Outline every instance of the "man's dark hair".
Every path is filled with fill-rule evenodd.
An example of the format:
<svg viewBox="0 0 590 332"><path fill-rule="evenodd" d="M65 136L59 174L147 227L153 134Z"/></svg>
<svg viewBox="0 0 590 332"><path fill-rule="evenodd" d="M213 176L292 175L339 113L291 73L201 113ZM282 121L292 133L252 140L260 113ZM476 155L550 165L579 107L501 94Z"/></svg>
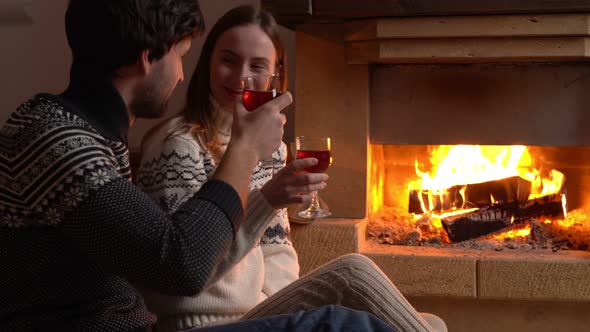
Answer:
<svg viewBox="0 0 590 332"><path fill-rule="evenodd" d="M119 67L133 63L137 60L143 50L150 50L150 61L159 59L167 53L172 45L187 36L198 34L204 32L204 22L197 0L70 0L65 18L66 32L74 63L78 64L101 75L110 75Z"/></svg>

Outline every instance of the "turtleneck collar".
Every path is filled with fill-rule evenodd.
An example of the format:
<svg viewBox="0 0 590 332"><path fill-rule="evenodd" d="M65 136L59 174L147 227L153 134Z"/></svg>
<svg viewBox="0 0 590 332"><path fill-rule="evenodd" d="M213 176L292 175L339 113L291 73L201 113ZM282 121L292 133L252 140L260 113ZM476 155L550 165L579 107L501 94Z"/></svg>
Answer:
<svg viewBox="0 0 590 332"><path fill-rule="evenodd" d="M60 96L69 112L73 113L83 118L106 138L121 141L127 144L127 138L129 129L131 122L127 111L126 104L113 84L111 79L86 68L80 64L74 62L71 68L70 79L70 83L67 89Z"/></svg>

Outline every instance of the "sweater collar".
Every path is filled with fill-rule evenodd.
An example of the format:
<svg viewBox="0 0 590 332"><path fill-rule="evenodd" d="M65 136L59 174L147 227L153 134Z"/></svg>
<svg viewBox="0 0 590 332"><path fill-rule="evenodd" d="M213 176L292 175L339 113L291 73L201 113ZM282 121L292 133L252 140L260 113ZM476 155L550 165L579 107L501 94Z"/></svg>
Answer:
<svg viewBox="0 0 590 332"><path fill-rule="evenodd" d="M233 111L222 107L213 96L210 96L210 100L212 107L214 111L214 123L222 140L225 135L229 141L229 136L231 136L231 132L233 121Z"/></svg>
<svg viewBox="0 0 590 332"><path fill-rule="evenodd" d="M70 104L71 112L81 117L97 130L106 138L113 140L117 140L127 143L127 136L131 122L129 116L125 103L109 77L97 74L93 71L87 69L83 66L74 62L71 69L69 87L59 96L66 100L66 104Z"/></svg>

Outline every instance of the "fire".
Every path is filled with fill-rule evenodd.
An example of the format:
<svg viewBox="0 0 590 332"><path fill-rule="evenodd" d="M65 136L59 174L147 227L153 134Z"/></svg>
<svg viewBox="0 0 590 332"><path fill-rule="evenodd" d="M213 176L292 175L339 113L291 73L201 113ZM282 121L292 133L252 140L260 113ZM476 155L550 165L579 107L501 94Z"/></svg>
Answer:
<svg viewBox="0 0 590 332"><path fill-rule="evenodd" d="M531 231L531 229L529 225L528 224L525 228L516 230L511 230L498 235L495 235L494 238L498 240L504 240L508 238L517 238L517 237L521 238L525 238L530 235Z"/></svg>
<svg viewBox="0 0 590 332"><path fill-rule="evenodd" d="M369 151L369 159L368 168L370 171L369 175L370 179L369 182L373 184L369 187L371 200L370 201L370 213L373 214L380 210L383 204L384 198L384 164L383 147L379 145L371 145L371 149Z"/></svg>
<svg viewBox="0 0 590 332"><path fill-rule="evenodd" d="M526 149L524 146L510 146L506 147L492 146L466 145L459 145L455 146L441 146L434 151L431 159L431 163L435 169L432 173L424 172L420 171L416 161L416 173L420 179L417 182L410 184L413 188L425 190L439 191L457 185L486 182L519 175L518 168L521 159L524 159L522 163L530 162L530 155L523 156Z"/></svg>
<svg viewBox="0 0 590 332"><path fill-rule="evenodd" d="M567 217L563 219L553 220L547 219L543 222L546 224L556 224L561 227L564 228L568 228L573 226L577 224L581 224L579 220L572 219L568 219Z"/></svg>
<svg viewBox="0 0 590 332"><path fill-rule="evenodd" d="M523 228L530 220L559 219L567 217L567 207L566 196L562 188L566 177L557 170L551 170L541 163L543 156L532 156L531 152L539 149L522 146L487 146L471 145L439 146L434 149L430 146L403 147L371 144L367 167L368 171L367 206L370 218L380 218L388 213L409 213L413 215L404 226L417 228L427 233L436 228L445 241L459 242L493 233L497 239L516 238L526 238L531 232L530 227ZM502 229L511 230L498 235ZM417 179L413 181L407 181L408 177ZM408 201L406 207L399 204Z"/></svg>
<svg viewBox="0 0 590 332"><path fill-rule="evenodd" d="M409 190L419 190L428 197L426 201L420 196L423 212L433 211L434 205L433 201L444 196L451 187L488 182L513 177L519 177L531 182L531 190L529 200L560 192L565 178L563 174L553 169L547 175L542 176L540 171L533 167L533 159L526 146L492 146L466 145L446 146L442 145L433 151L430 161L432 166L430 171L421 171L418 161L414 164L418 179L409 183ZM491 195L490 200L495 203L496 199ZM459 189L459 194L464 198L464 193ZM468 206L461 206L456 208L465 208Z"/></svg>

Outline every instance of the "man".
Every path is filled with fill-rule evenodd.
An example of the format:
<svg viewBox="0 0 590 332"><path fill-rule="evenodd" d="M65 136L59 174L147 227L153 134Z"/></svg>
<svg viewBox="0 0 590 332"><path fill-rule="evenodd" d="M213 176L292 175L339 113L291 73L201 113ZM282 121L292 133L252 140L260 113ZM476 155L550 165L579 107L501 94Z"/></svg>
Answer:
<svg viewBox="0 0 590 332"><path fill-rule="evenodd" d="M149 198L131 184L126 133L136 117L160 117L174 89L183 79L182 58L190 50L192 38L205 29L196 0L71 0L66 15L66 32L73 58L68 89L60 95L39 94L27 101L10 116L0 134L0 331L58 330L125 331L147 329L155 322L155 317L146 309L140 296L130 282L170 294L191 295L200 292L214 273L241 223L251 172L257 162L279 147L285 119L279 111L292 102L289 92L251 113L237 105L232 138L224 160L211 180L173 215L167 215ZM309 182L311 187L323 185L324 177Z"/></svg>

